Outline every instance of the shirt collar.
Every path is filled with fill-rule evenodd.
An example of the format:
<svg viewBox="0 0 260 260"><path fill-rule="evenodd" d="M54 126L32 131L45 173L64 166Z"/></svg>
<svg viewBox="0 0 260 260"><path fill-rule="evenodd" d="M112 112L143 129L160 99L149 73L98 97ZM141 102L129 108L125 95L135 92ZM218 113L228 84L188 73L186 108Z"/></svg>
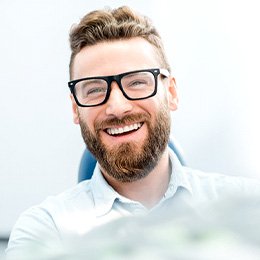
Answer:
<svg viewBox="0 0 260 260"><path fill-rule="evenodd" d="M115 191L107 182L100 171L99 165L97 162L91 181L91 189L93 193L93 197L95 205L96 215L99 216L105 215L107 213L111 210L115 201L119 199L122 202L132 202L132 201L122 196ZM192 189L190 184L187 178L183 167L176 156L174 152L168 147L170 156L171 168L172 166L171 176L168 188L165 194L165 198L174 196L177 191L179 187L181 187L187 190L192 194Z"/></svg>
<svg viewBox="0 0 260 260"><path fill-rule="evenodd" d="M93 193L93 197L95 205L96 215L99 216L105 215L106 213L110 211L112 207L115 200L121 196L107 183L100 170L99 165L97 162L91 181L91 189Z"/></svg>
<svg viewBox="0 0 260 260"><path fill-rule="evenodd" d="M187 177L187 175L185 172L185 168L180 162L173 150L170 147L169 149L169 153L172 170L171 172L171 176L168 189L169 191L169 188L173 187L174 193L176 192L179 187L181 187L187 190L191 195L193 194L191 185Z"/></svg>

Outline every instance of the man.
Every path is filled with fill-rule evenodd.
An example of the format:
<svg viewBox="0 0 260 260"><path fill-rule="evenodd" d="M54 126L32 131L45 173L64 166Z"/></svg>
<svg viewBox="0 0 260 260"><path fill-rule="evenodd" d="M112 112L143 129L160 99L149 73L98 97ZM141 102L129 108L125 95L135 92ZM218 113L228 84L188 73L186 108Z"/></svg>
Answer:
<svg viewBox="0 0 260 260"><path fill-rule="evenodd" d="M54 248L59 251L58 241L62 242L68 238L84 235L94 228L122 216L145 214L167 205L175 206L180 201L193 206L233 194L256 192L260 186L248 180L214 174L207 174L182 167L172 150L167 147L170 133L170 111L177 110L178 100L174 77L171 76L171 70L166 58L161 38L149 19L124 6L114 10L107 9L92 12L83 17L79 24L73 27L70 35L71 53L70 68L70 88L74 123L80 125L83 138L88 148L98 161L92 180L82 182L72 189L54 197L49 198L41 204L30 209L23 214L16 224L11 235L7 252L11 256L31 249Z"/></svg>

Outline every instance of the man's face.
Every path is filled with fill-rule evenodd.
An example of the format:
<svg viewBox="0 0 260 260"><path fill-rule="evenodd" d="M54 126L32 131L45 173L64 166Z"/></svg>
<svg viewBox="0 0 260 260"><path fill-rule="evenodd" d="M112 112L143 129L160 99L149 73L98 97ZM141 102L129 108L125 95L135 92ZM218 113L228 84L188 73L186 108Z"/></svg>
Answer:
<svg viewBox="0 0 260 260"><path fill-rule="evenodd" d="M166 147L168 141L170 130L170 110L175 110L177 99L175 90L174 79L165 79L164 85L159 75L158 78L158 91L156 95L147 99L131 101L124 97L116 82L112 82L110 96L108 100L105 104L95 107L78 107L72 97L74 122L80 124L83 138L90 151L91 151L100 163L103 173L123 182L131 182L145 177L156 165ZM82 49L75 57L72 73L74 79L95 76L104 76L115 75L129 71L144 69L156 68L160 67L158 59L153 46L145 40L141 38L132 38L134 39L108 42L102 43Z"/></svg>

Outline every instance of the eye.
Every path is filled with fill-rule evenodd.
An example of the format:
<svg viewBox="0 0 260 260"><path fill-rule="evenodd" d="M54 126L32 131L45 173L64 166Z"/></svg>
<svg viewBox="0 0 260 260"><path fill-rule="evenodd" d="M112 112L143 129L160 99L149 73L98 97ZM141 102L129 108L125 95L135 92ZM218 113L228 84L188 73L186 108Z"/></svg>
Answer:
<svg viewBox="0 0 260 260"><path fill-rule="evenodd" d="M86 93L87 97L89 95L101 94L106 92L106 88L104 87L87 87L86 89Z"/></svg>
<svg viewBox="0 0 260 260"><path fill-rule="evenodd" d="M139 80L141 79L137 80L134 80L129 82L127 87L141 87L145 85L147 85L147 81L143 80Z"/></svg>
<svg viewBox="0 0 260 260"><path fill-rule="evenodd" d="M78 86L78 94L82 96L83 98L92 97L93 97L105 94L107 90L107 85L105 81L101 80L96 80L87 80L81 81L79 85Z"/></svg>
<svg viewBox="0 0 260 260"><path fill-rule="evenodd" d="M122 82L123 87L129 89L129 91L132 90L141 90L154 85L153 75L149 72L137 72L139 73L134 73L126 75L123 79Z"/></svg>

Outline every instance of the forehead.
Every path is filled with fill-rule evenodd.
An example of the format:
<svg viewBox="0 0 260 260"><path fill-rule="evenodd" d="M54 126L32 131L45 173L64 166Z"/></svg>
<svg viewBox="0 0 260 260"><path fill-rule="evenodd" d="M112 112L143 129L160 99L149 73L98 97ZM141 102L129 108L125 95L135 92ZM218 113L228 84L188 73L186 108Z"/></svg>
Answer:
<svg viewBox="0 0 260 260"><path fill-rule="evenodd" d="M156 52L155 47L143 38L132 38L125 40L118 40L106 42L99 43L95 45L86 47L81 50L75 57L72 70L72 75L74 79L91 76L100 76L113 75L123 73L128 71L160 67L159 58Z"/></svg>

